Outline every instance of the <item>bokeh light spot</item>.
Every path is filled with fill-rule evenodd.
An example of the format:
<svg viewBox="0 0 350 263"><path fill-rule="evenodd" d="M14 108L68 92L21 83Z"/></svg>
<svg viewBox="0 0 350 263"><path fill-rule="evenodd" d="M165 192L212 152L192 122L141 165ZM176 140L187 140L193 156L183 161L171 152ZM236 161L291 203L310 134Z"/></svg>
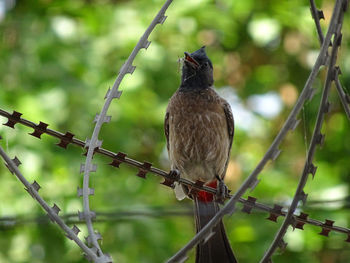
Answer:
<svg viewBox="0 0 350 263"><path fill-rule="evenodd" d="M284 104L286 104L287 106L291 106L294 105L298 97L298 91L296 87L292 84L290 83L286 83L282 85L279 90L281 98Z"/></svg>
<svg viewBox="0 0 350 263"><path fill-rule="evenodd" d="M255 43L259 46L263 46L267 45L271 42L279 37L280 31L280 27L279 23L275 20L270 18L265 18L261 19L256 19L251 21L248 26L248 32L249 34L252 38Z"/></svg>

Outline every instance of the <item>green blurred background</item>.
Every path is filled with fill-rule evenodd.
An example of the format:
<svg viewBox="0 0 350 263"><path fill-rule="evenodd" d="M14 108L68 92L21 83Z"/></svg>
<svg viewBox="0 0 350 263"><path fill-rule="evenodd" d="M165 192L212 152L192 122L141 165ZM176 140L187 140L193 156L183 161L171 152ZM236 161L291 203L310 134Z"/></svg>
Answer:
<svg viewBox="0 0 350 263"><path fill-rule="evenodd" d="M179 60L185 51L193 52L204 44L214 65L215 85L219 93L231 102L236 124L236 133L226 179L229 188L235 190L257 165L286 119L303 87L318 52L319 44L307 1L199 0L175 0L167 12L168 17L163 26L158 25L149 38L152 42L147 51L141 50L134 63L137 67L133 75L127 75L119 88L124 91L120 100L113 101L108 114L113 116L111 123L103 126L100 136L104 147L115 152L121 151L138 160L152 162L156 167L169 170L163 130L163 118L168 100L179 85L181 64ZM45 0L11 1L0 0L0 107L10 112L16 110L23 113L23 117L37 123L41 121L48 123L50 128L63 132L70 131L83 140L92 136L94 115L102 108L106 91L113 83L120 68L164 1L156 0L121 1ZM91 199L91 209L100 212L115 212L113 220L97 222L93 225L103 236L102 247L104 252L110 253L116 262L163 262L184 245L195 234L190 201L177 202L171 190L159 184L161 179L149 174L147 181L135 176L137 170L122 165L119 170L107 165L109 159L96 156L98 171L90 178L96 194ZM19 220L0 220L0 263L86 262L77 246L65 237L57 225L32 219L44 214L43 210L33 201L16 178L0 165L0 218L9 217ZM82 212L82 201L76 194L77 186L82 186L82 176L79 172L80 163L84 162L83 150L71 145L65 150L53 145L58 141L45 135L39 140L27 134L31 129L17 125L15 130L1 125L0 130L3 139L0 143L12 157L16 155L22 161L21 170L29 181L37 180L43 188L39 192L51 206L54 202L66 213ZM316 150L315 163L318 169L314 180L309 180L305 190L311 203L299 209L317 220L332 219L339 226L349 227L350 142L349 125L334 86L330 95L332 109L321 130L326 136L324 148ZM267 165L260 176L261 182L254 191L248 194L271 206L276 203L286 206L290 203L304 164L306 148L310 141L325 74L323 69L313 86L318 90L312 101L307 102L300 115L301 122L294 133L289 133L281 145L282 153L276 161ZM305 231L289 229L285 239L289 246L283 254L276 252L273 262L350 262L349 244L345 242L346 235L331 233L329 238L318 235L320 228L305 225ZM266 220L267 214L255 211L250 215L242 214L239 204L237 213L224 220L234 250L240 262L257 262L271 242L281 222L280 217L277 224ZM340 77L346 93L350 90L349 14L344 21L343 40L338 61L344 74ZM324 10L326 19L320 22L325 30L332 11L333 1L317 1L317 6ZM87 235L86 227L81 223L80 239ZM184 215L168 215L171 210ZM189 262L193 262L194 254L192 250ZM134 212L133 216L121 212ZM7 119L0 117L2 124Z"/></svg>

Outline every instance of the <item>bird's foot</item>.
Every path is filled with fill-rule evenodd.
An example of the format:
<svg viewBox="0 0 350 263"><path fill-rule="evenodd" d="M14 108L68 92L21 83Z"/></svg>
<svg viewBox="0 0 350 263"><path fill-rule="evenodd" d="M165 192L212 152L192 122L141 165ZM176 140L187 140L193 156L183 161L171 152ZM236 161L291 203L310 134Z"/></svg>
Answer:
<svg viewBox="0 0 350 263"><path fill-rule="evenodd" d="M215 198L216 202L221 203L219 204L224 204L225 198L226 200L226 194L227 196L229 192L228 188L222 179L218 176L216 176L217 180L218 180L217 189L217 193Z"/></svg>
<svg viewBox="0 0 350 263"><path fill-rule="evenodd" d="M186 187L179 182L180 176L180 171L176 169L171 169L168 175L169 177L169 179L165 179L167 182L167 180L172 182L172 186L174 189L176 198L179 200L183 200L187 195L188 191L187 187Z"/></svg>
<svg viewBox="0 0 350 263"><path fill-rule="evenodd" d="M169 176L176 181L178 181L180 177L180 171L176 169L172 169L171 171L170 169Z"/></svg>

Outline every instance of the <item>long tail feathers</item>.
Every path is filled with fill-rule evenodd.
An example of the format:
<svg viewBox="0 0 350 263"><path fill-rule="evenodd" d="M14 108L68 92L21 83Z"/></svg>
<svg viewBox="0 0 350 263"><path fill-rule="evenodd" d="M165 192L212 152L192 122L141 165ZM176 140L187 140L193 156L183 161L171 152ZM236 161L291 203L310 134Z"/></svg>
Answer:
<svg viewBox="0 0 350 263"><path fill-rule="evenodd" d="M224 228L223 222L221 221L213 228L214 234L209 240L204 243L203 241L197 245L196 256L196 263L236 263L237 261L234 255L232 250ZM219 210L219 207L217 203L213 201L209 202L204 202L197 199L199 198L194 198L195 209L195 215L196 231L199 232L212 218Z"/></svg>

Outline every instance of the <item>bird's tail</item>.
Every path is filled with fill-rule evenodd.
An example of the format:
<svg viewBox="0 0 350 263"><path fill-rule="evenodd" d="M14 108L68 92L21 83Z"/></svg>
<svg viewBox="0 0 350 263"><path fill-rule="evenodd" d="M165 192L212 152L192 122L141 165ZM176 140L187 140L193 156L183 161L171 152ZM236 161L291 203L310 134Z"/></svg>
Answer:
<svg viewBox="0 0 350 263"><path fill-rule="evenodd" d="M197 245L196 254L196 263L236 263L237 261L234 255L232 250L224 228L223 222L221 220L213 229L214 234L209 240L205 242L203 241ZM197 233L209 222L220 209L217 203L213 200L203 200L199 194L194 199L195 209L194 207L195 215L195 219L196 229Z"/></svg>

